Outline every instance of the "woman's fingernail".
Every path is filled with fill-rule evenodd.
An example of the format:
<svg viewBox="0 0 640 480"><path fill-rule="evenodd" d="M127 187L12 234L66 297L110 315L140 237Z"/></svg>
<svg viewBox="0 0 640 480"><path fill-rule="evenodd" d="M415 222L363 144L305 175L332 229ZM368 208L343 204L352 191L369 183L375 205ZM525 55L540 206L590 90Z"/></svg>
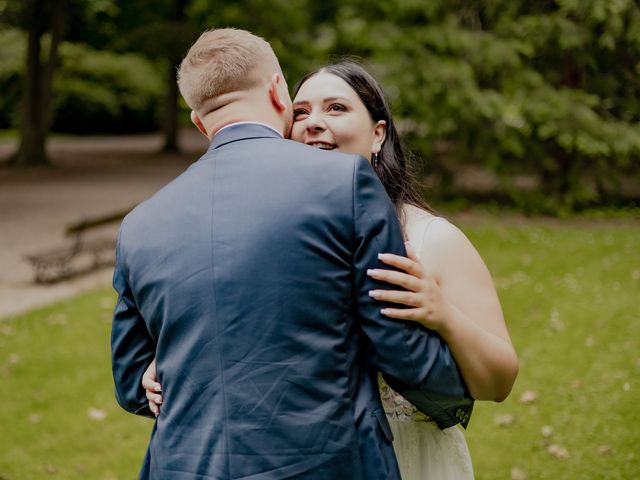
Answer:
<svg viewBox="0 0 640 480"><path fill-rule="evenodd" d="M386 308L384 308L380 310L381 314L386 315L388 311Z"/></svg>
<svg viewBox="0 0 640 480"><path fill-rule="evenodd" d="M369 292L369 296L373 298L377 298L379 295L379 293L378 292L374 290L370 290Z"/></svg>

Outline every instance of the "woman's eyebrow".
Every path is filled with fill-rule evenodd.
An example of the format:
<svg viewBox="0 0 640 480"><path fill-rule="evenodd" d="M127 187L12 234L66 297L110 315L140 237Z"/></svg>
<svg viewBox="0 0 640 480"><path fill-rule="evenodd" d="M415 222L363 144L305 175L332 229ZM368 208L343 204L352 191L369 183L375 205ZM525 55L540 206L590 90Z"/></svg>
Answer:
<svg viewBox="0 0 640 480"><path fill-rule="evenodd" d="M347 103L351 103L350 100L345 97L337 96L333 96L335 97L329 97L324 99L323 102L326 103L336 101L342 101Z"/></svg>
<svg viewBox="0 0 640 480"><path fill-rule="evenodd" d="M348 98L340 96L331 96L333 97L328 97L322 100L324 104L337 101L341 101L345 103L351 104L351 102ZM298 106L309 105L311 102L307 100L296 100L298 101L294 101L292 105L295 107Z"/></svg>

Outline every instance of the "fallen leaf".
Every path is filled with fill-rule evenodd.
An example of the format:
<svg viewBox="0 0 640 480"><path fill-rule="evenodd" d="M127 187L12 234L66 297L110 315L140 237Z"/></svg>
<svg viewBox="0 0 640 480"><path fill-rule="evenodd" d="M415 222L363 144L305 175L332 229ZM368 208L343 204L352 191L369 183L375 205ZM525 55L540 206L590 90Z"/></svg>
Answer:
<svg viewBox="0 0 640 480"><path fill-rule="evenodd" d="M608 456L614 453L614 449L609 445L600 445L598 448L598 453L603 456Z"/></svg>
<svg viewBox="0 0 640 480"><path fill-rule="evenodd" d="M514 415L510 414L500 414L495 417L495 423L499 426L507 426L513 424L514 420Z"/></svg>
<svg viewBox="0 0 640 480"><path fill-rule="evenodd" d="M549 325L551 329L551 330L559 332L559 331L563 331L565 327L564 323L560 320L560 315L557 309L556 308L552 308L549 318Z"/></svg>
<svg viewBox="0 0 640 480"><path fill-rule="evenodd" d="M523 392L520 397L520 402L524 404L530 404L534 402L538 399L538 396L536 392L529 390L524 392Z"/></svg>
<svg viewBox="0 0 640 480"><path fill-rule="evenodd" d="M18 354L14 353L13 353L9 355L8 360L9 365L17 365L20 361L20 357Z"/></svg>
<svg viewBox="0 0 640 480"><path fill-rule="evenodd" d="M90 408L88 411L88 417L93 420L98 421L102 421L106 418L107 414L105 410L94 408Z"/></svg>
<svg viewBox="0 0 640 480"><path fill-rule="evenodd" d="M548 453L557 458L561 460L565 460L569 458L570 457L569 453L565 448L561 446L556 444L553 444L548 447L547 448Z"/></svg>
<svg viewBox="0 0 640 480"><path fill-rule="evenodd" d="M34 413L29 416L29 421L34 424L36 424L40 422L42 418L42 417L40 414Z"/></svg>
<svg viewBox="0 0 640 480"><path fill-rule="evenodd" d="M553 433L553 429L552 427L548 425L544 425L541 429L541 433L543 437L547 438L551 436Z"/></svg>
<svg viewBox="0 0 640 480"><path fill-rule="evenodd" d="M528 480L528 477L524 471L518 467L513 467L511 470L511 480Z"/></svg>
<svg viewBox="0 0 640 480"><path fill-rule="evenodd" d="M627 382L625 382L623 386L623 390L626 392L630 390L631 387L629 383Z"/></svg>
<svg viewBox="0 0 640 480"><path fill-rule="evenodd" d="M585 340L585 347L591 348L594 344L594 339L592 336L588 336Z"/></svg>

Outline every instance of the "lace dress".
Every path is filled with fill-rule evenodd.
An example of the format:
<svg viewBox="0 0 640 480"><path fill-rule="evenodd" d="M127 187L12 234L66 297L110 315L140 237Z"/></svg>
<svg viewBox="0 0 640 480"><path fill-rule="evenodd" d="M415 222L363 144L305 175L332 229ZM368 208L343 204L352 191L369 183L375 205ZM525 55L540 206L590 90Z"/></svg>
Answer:
<svg viewBox="0 0 640 480"><path fill-rule="evenodd" d="M428 416L419 411L409 402L390 388L379 375L379 383L382 402L394 436L394 448L403 480L468 480L474 478L470 454L461 428L454 426L441 431L437 426Z"/></svg>

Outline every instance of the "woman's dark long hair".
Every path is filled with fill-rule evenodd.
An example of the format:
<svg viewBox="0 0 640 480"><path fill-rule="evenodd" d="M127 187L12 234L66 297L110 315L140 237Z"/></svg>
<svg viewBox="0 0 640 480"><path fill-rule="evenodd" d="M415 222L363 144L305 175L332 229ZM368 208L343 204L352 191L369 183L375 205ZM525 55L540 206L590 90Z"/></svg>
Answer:
<svg viewBox="0 0 640 480"><path fill-rule="evenodd" d="M402 146L399 135L394 123L388 103L382 89L376 79L357 63L350 61L343 61L338 63L325 66L311 72L301 79L295 89L295 95L304 83L312 77L320 73L330 73L344 80L356 93L367 109L374 123L383 119L386 123L386 136L378 156L378 161L375 170L394 205L399 218L404 224L404 217L402 209L403 204L410 204L434 214L434 211L419 193L416 178L411 169L408 152Z"/></svg>

